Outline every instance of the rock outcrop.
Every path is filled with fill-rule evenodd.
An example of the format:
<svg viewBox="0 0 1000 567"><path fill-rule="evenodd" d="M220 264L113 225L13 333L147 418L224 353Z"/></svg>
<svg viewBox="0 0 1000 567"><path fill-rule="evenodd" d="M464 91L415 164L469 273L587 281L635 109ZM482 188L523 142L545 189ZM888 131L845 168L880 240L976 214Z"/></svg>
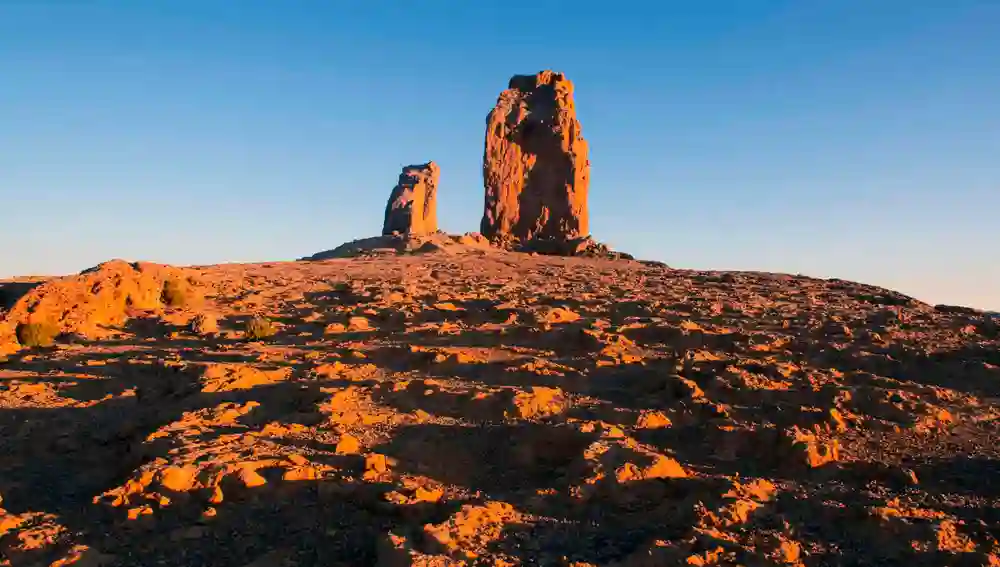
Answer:
<svg viewBox="0 0 1000 567"><path fill-rule="evenodd" d="M508 89L502 92L487 119L483 171L485 190L485 209L481 224L481 233L492 240L506 243L541 238L567 240L588 236L587 196L589 180L588 148L575 112L572 84L563 74L547 70L534 75L516 75L510 80Z"/></svg>
<svg viewBox="0 0 1000 567"><path fill-rule="evenodd" d="M437 231L436 196L440 167L432 161L422 165L411 165L403 168L397 184L392 191L387 204L382 234L387 235L397 233L410 235L429 234Z"/></svg>
<svg viewBox="0 0 1000 567"><path fill-rule="evenodd" d="M449 254L471 253L484 254L497 251L486 238L478 233L468 233L461 235L454 235L439 232L420 235L393 234L359 239L344 243L333 249L321 252L299 259L299 261L321 261L340 258L372 257L411 254L420 254L439 251Z"/></svg>
<svg viewBox="0 0 1000 567"><path fill-rule="evenodd" d="M61 333L73 333L92 338L100 338L113 333L112 329L125 323L131 312L160 310L164 307L163 298L165 286L168 282L182 282L189 286L190 270L145 262L130 263L122 260L113 260L83 271L78 275L50 279L33 287L14 301L10 308L0 316L0 341L11 336L18 325L24 323L48 323L56 326Z"/></svg>
<svg viewBox="0 0 1000 567"><path fill-rule="evenodd" d="M575 238L537 238L515 245L514 250L521 252L534 253L543 255L566 256L604 258L620 260L635 260L631 254L611 250L607 245L596 241L589 237Z"/></svg>

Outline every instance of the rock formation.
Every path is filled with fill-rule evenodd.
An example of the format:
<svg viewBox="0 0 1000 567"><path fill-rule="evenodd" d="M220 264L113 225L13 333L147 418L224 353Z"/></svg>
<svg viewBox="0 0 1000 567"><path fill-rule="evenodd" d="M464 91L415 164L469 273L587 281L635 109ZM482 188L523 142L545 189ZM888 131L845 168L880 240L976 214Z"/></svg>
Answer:
<svg viewBox="0 0 1000 567"><path fill-rule="evenodd" d="M23 296L9 298L10 309L0 314L0 354L2 354L4 341L10 337L19 324L47 322L58 327L59 332L72 333L91 338L100 338L114 333L113 328L124 324L134 312L162 310L165 285L169 282L190 284L189 278L195 274L188 269L144 262L131 263L121 260L112 260L84 271L77 275L50 279L32 287L23 289Z"/></svg>
<svg viewBox="0 0 1000 567"><path fill-rule="evenodd" d="M436 193L439 175L439 166L432 161L422 165L411 165L403 168L397 184L392 191L387 204L382 234L389 235L395 232L410 235L429 234L437 231L436 200Z"/></svg>
<svg viewBox="0 0 1000 567"><path fill-rule="evenodd" d="M587 194L589 179L588 148L575 113L572 84L562 73L543 71L535 75L515 75L509 82L508 89L502 92L487 119L483 171L485 190L485 208L481 226L481 233L495 242L526 241L536 238L564 240L588 236Z"/></svg>
<svg viewBox="0 0 1000 567"><path fill-rule="evenodd" d="M320 261L338 258L375 257L397 255L421 254L431 252L441 252L448 254L474 253L480 255L488 254L492 251L497 251L486 238L478 233L468 233L461 235L454 235L438 232L429 234L417 235L393 234L359 239L347 242L333 249L317 253L310 256L299 258L299 261Z"/></svg>
<svg viewBox="0 0 1000 567"><path fill-rule="evenodd" d="M605 244L596 241L589 237L567 238L544 238L540 237L514 245L513 249L522 252L533 253L545 255L585 257L596 257L623 260L635 260L631 254L613 251Z"/></svg>

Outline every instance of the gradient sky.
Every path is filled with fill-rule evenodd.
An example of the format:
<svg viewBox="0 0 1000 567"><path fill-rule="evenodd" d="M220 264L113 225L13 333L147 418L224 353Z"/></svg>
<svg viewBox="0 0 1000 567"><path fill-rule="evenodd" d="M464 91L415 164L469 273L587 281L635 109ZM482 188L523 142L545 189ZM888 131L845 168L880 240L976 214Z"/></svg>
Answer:
<svg viewBox="0 0 1000 567"><path fill-rule="evenodd" d="M434 159L442 168L438 213L443 230L477 231L483 204L481 166L485 117L512 74L558 69L575 82L578 113L591 148L591 228L595 237L621 250L683 268L765 270L858 280L895 289L927 301L1000 309L1000 7L996 0L720 0L635 2L443 0L239 0L0 1L0 276L72 273L114 257L183 264L293 259L379 232L386 200L402 166Z"/></svg>

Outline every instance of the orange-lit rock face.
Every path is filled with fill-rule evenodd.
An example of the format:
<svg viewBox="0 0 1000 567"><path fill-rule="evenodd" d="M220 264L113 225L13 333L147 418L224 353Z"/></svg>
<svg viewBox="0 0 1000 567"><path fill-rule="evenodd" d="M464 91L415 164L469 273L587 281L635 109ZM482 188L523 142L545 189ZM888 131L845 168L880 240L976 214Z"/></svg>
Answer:
<svg viewBox="0 0 1000 567"><path fill-rule="evenodd" d="M428 234L437 231L436 196L440 168L435 162L429 162L422 165L413 165L403 168L398 181L391 194L387 204L382 234L387 235L397 232L403 234Z"/></svg>
<svg viewBox="0 0 1000 567"><path fill-rule="evenodd" d="M493 240L528 240L535 238L569 239L588 235L587 195L589 180L588 148L575 113L572 83L561 73L543 71L535 75L517 75L510 80L508 89L502 92L487 119L483 170L485 189L485 208L481 226L481 233Z"/></svg>
<svg viewBox="0 0 1000 567"><path fill-rule="evenodd" d="M44 319L67 333L48 348L13 344L0 358L0 551L7 565L207 565L222 567L309 565L505 566L518 564L617 567L761 565L797 567L875 564L1000 566L1000 520L982 510L1000 495L993 479L1000 461L1000 340L984 314L939 309L889 290L846 281L763 273L678 270L640 262L520 254L441 234L427 238L442 247L323 261L228 264L187 268L115 261L78 275L49 279L13 300L0 315L0 347L3 327ZM243 324L253 314L275 322L275 336L248 341ZM162 290L182 280L202 302L171 307ZM189 321L205 313L215 317L216 330L202 334Z"/></svg>
<svg viewBox="0 0 1000 567"><path fill-rule="evenodd" d="M19 323L32 323L49 322L63 333L74 333L92 338L100 338L110 333L112 328L125 322L133 311L155 311L164 309L163 296L165 282L172 281L183 283L192 299L199 290L189 277L195 274L190 270L145 262L128 263L122 260L112 260L84 271L77 275L50 279L40 285L31 288L6 311L0 312L0 355L3 351L3 337L11 333Z"/></svg>

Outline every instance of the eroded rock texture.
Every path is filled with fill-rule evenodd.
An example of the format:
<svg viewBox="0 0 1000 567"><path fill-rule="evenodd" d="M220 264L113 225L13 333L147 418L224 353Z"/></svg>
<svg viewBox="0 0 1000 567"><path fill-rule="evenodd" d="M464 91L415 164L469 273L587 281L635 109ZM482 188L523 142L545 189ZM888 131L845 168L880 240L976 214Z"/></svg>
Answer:
<svg viewBox="0 0 1000 567"><path fill-rule="evenodd" d="M48 322L56 326L61 333L68 333L95 339L114 334L113 328L124 324L132 316L140 312L156 312L163 309L164 286L170 281L183 286L190 296L194 297L197 291L192 277L197 273L193 270L145 262L130 263L123 260L112 260L84 271L79 275L56 278L15 287L7 284L0 287L5 303L9 303L9 309L0 313L0 356L10 344L10 338L19 324Z"/></svg>
<svg viewBox="0 0 1000 567"><path fill-rule="evenodd" d="M439 250L368 257L355 261L230 264L185 268L208 298L201 309L157 307L156 275L171 267L120 264L38 285L14 305L68 324L98 320L110 333L100 340L61 339L52 348L17 348L0 364L0 565L245 567L406 566L725 567L932 566L1000 566L1000 322L980 311L929 305L897 292L853 282L754 272L693 271L595 258L565 258L509 253L464 237L470 253L452 253L442 235L410 238L443 245ZM275 320L276 336L252 341L246 333L247 312ZM128 296L139 316L110 319ZM202 334L200 319L211 314L220 328Z"/></svg>
<svg viewBox="0 0 1000 567"><path fill-rule="evenodd" d="M485 210L481 225L482 234L494 241L527 241L535 238L570 239L586 236L588 232L587 194L589 179L588 148L575 113L572 84L562 73L543 71L535 75L517 75L510 80L508 89L501 93L495 107L488 115L484 155Z"/></svg>
<svg viewBox="0 0 1000 567"><path fill-rule="evenodd" d="M432 161L422 165L411 165L403 168L397 184L393 189L387 204L382 234L387 235L397 232L403 234L428 234L437 231L436 196L440 167Z"/></svg>

